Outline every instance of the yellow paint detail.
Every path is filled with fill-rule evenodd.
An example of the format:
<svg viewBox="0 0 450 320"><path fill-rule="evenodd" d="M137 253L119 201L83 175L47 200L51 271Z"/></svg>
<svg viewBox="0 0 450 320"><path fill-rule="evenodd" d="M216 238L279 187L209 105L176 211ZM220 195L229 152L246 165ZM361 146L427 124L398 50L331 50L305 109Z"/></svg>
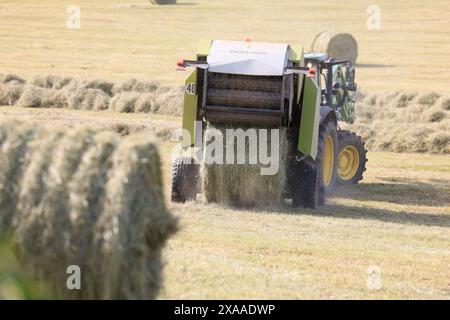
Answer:
<svg viewBox="0 0 450 320"><path fill-rule="evenodd" d="M289 55L288 59L291 61L293 61L299 63L303 61L303 46L299 45L291 45L290 48L292 50L289 50Z"/></svg>
<svg viewBox="0 0 450 320"><path fill-rule="evenodd" d="M338 163L338 167L337 169L340 179L347 181L353 178L357 172L360 164L360 160L359 153L356 147L352 146L346 146L339 152Z"/></svg>
<svg viewBox="0 0 450 320"><path fill-rule="evenodd" d="M212 40L209 40L203 39L199 41L199 43L197 51L197 57L204 56L208 56L209 54L212 42Z"/></svg>
<svg viewBox="0 0 450 320"><path fill-rule="evenodd" d="M334 142L332 137L331 136L327 136L325 140L324 151L322 167L322 170L323 182L325 186L331 185L330 184L332 180L334 167Z"/></svg>

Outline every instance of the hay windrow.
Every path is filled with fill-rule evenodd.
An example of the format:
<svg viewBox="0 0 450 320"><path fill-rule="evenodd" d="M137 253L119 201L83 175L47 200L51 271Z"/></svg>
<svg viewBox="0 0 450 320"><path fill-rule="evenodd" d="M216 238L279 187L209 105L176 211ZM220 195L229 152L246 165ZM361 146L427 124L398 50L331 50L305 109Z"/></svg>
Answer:
<svg viewBox="0 0 450 320"><path fill-rule="evenodd" d="M116 134L108 132L99 132L89 129L77 129L69 132L40 127L33 123L14 121L0 121L0 159L2 163L0 170L0 230L10 235L21 261L33 271L35 275L49 282L62 298L93 299L148 299L155 298L161 285L161 249L167 239L176 229L176 219L166 210L163 194L159 155L155 143L147 137L122 138ZM82 271L82 290L69 291L66 287L67 274L66 270L69 265L78 265Z"/></svg>
<svg viewBox="0 0 450 320"><path fill-rule="evenodd" d="M277 174L273 175L261 175L261 164L249 164L249 143L247 138L245 144L246 151L245 156L245 164L207 164L206 161L202 161L201 174L202 179L203 199L205 203L215 202L227 205L242 207L252 207L278 205L282 200L282 193L284 189L285 179L285 156L287 153L287 143L285 129L280 129L280 148L279 169ZM209 124L206 132L204 144L204 153L203 158L206 159L206 143L211 140L210 135L215 133L211 130L218 130L225 138L226 130L231 128L236 129L225 125L215 125ZM268 150L271 150L271 137L270 130L266 140L269 142ZM224 147L223 154L226 155L226 149L231 146ZM235 146L234 152L236 160L237 147ZM240 128L246 130L251 128Z"/></svg>
<svg viewBox="0 0 450 320"><path fill-rule="evenodd" d="M33 77L29 83L15 75L0 75L0 105L15 105L21 107L48 108L67 108L77 110L109 110L119 112L157 113L175 115L181 115L184 92L183 87L165 87L154 81L141 81L133 79L122 82L115 82L98 79L81 79L51 75Z"/></svg>
<svg viewBox="0 0 450 320"><path fill-rule="evenodd" d="M363 96L357 104L356 108L357 116L356 122L352 125L343 124L342 127L355 131L361 135L366 142L366 146L371 150L407 152L449 153L450 144L447 138L449 134L446 124L450 119L450 112L447 108L450 103L448 96L443 96L434 92L422 94L389 92L382 94L375 94Z"/></svg>
<svg viewBox="0 0 450 320"><path fill-rule="evenodd" d="M27 84L25 80L15 75L0 75L0 105L41 108L63 108L100 111L104 110L128 113L149 113L173 115L182 115L182 109L184 93L184 87L165 87L154 81L143 81L132 79L122 82L115 82L98 79L79 79L70 77L50 76L35 77ZM406 152L430 152L447 153L448 148L445 144L445 138L436 145L432 142L438 140L426 138L426 143L415 141L415 132L426 128L432 130L437 134L445 135L446 127L441 125L450 119L450 96L432 92L422 93L393 91L382 93L368 94L361 93L356 107L357 117L356 122L351 126L342 124L344 128L356 131L366 140L369 149L388 151L402 150ZM127 132L128 128L123 128L119 125L117 132ZM402 131L396 130L402 127Z"/></svg>

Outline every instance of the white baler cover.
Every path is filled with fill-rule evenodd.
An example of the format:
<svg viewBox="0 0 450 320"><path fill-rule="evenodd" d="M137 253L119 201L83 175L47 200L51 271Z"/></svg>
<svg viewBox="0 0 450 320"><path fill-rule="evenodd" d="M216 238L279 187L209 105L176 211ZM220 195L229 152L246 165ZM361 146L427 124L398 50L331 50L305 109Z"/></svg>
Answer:
<svg viewBox="0 0 450 320"><path fill-rule="evenodd" d="M280 44L252 42L220 41L213 41L210 49L210 53L207 59L210 72L248 75L269 76L282 76L287 65L288 59L288 55L290 48L288 44Z"/></svg>

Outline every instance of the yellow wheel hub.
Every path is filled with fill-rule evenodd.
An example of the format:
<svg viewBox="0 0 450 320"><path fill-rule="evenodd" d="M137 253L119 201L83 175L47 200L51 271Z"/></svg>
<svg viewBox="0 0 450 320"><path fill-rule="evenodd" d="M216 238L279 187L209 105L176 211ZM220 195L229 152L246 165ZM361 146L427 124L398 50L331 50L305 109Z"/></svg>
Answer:
<svg viewBox="0 0 450 320"><path fill-rule="evenodd" d="M359 157L359 153L356 147L352 146L346 146L339 152L338 163L338 169L337 169L339 177L343 180L347 181L352 179L356 174L359 167L360 162Z"/></svg>
<svg viewBox="0 0 450 320"><path fill-rule="evenodd" d="M334 163L334 142L332 137L331 136L327 136L325 140L324 151L323 161L322 166L322 173L324 186L329 186L332 180L333 175Z"/></svg>

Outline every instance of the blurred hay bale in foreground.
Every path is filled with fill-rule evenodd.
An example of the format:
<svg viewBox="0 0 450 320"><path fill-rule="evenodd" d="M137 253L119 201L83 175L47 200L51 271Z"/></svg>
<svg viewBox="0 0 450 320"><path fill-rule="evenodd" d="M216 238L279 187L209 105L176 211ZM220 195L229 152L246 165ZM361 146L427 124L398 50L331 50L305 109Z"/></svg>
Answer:
<svg viewBox="0 0 450 320"><path fill-rule="evenodd" d="M32 123L13 121L0 121L0 229L11 237L19 257L24 264L32 269L37 276L49 282L60 297L83 299L154 299L161 287L161 250L168 237L176 231L176 221L165 207L158 149L153 141L143 137L120 138L117 134L86 129L77 129L70 132L48 129ZM81 290L68 290L66 286L67 277L66 270L69 265L78 265L81 269Z"/></svg>

